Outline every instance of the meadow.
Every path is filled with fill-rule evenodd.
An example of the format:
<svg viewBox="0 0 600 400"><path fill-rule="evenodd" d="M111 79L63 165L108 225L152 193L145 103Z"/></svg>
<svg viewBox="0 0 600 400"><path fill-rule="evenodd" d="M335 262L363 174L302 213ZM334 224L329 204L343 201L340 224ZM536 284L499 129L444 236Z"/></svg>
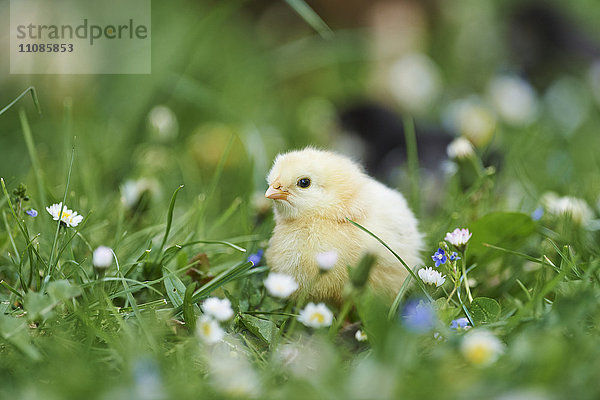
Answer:
<svg viewBox="0 0 600 400"><path fill-rule="evenodd" d="M600 67L593 57L556 52L563 58L531 68L517 64L503 35L510 28L507 15L520 3L458 0L440 8L435 22L410 32L411 56L384 54L389 43L377 28L357 28L322 5L290 0L273 5L234 1L153 3L152 75L9 75L5 64L0 77L0 310L0 398L35 399L307 398L594 399L600 395L600 156ZM367 98L385 104L403 125L404 159L377 176L403 192L418 218L426 240L423 260L390 304L366 287L369 259L352 266L344 304L311 311L304 297L292 298L265 283L271 271L263 256L274 225L265 177L276 154L309 145L343 152L350 137L340 124L339 112ZM581 0L559 9L599 43L600 34L594 24L600 13L594 2ZM419 140L431 126L443 127L450 141L430 146L442 149L431 164L421 155L428 150ZM316 322L305 315L320 312ZM392 75L377 72L391 66ZM456 229L469 229L460 239Z"/></svg>

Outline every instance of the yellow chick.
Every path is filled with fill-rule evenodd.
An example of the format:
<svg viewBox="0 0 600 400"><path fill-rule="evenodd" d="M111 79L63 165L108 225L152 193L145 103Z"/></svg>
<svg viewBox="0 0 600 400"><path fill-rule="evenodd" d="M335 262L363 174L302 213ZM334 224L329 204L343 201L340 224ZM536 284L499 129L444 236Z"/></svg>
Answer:
<svg viewBox="0 0 600 400"><path fill-rule="evenodd" d="M359 165L344 156L331 152L307 148L278 155L267 178L269 187L264 196L274 201L275 227L266 252L266 261L272 270L293 276L299 285L300 291L305 291L311 299L341 303L344 288L348 280L347 266L355 267L365 253L373 253L377 258L369 278L369 285L378 293L391 298L397 293L409 273L392 254L372 237L349 222L346 218L357 222L378 236L400 255L407 264L412 267L421 262L420 253L423 241L416 219L402 194L380 183L367 175ZM319 254L337 252L337 259L332 269L325 273L321 273L317 260Z"/></svg>

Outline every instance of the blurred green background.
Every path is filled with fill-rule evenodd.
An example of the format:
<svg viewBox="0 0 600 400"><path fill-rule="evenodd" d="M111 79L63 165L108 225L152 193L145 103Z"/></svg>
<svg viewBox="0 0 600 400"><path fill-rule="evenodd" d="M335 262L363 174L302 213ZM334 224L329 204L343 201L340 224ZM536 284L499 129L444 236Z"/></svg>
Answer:
<svg viewBox="0 0 600 400"><path fill-rule="evenodd" d="M265 246L273 225L264 200L265 178L275 154L308 145L336 150L362 160L371 174L403 191L419 215L429 248L434 249L446 231L472 222L493 211L515 211L529 215L544 204L550 193L584 199L586 209L583 226L547 225L558 245L574 244L578 262L598 268L598 214L600 206L600 25L600 7L595 0L559 2L459 0L445 1L157 1L152 2L152 75L10 75L6 56L0 61L0 109L33 85L42 111L39 116L29 94L0 116L0 174L10 192L24 182L39 217L29 222L43 254L48 255L55 233L44 207L62 200L73 148L74 159L66 204L88 218L82 232L88 242L74 240L70 256L91 274L90 247L110 245L126 265L131 267L150 244L160 245L171 194L182 184L175 211L173 240L228 239L253 251ZM252 361L268 371L261 380L270 398L301 396L336 398L339 393L365 398L397 395L481 398L500 376L491 391L499 396L514 387L536 389L519 398L537 398L537 387L562 386L562 395L581 388L581 398L593 398L599 389L591 374L597 370L597 345L597 287L578 290L576 284L561 289L575 294L548 319L528 326L526 322L541 317L543 304L500 333L517 336L504 363L492 370L462 370L451 361L456 357L456 338L438 349L391 326L384 342L374 349L377 361L336 348L319 337L310 345L332 357L309 379L300 374L283 389L272 354L259 351ZM98 375L117 386L99 389L94 398L164 398L162 390L185 397L232 395L204 385L206 361L200 361L195 343L170 324L166 313L148 316L149 337L161 338L155 348L141 340L137 322L131 334L122 336L119 319L103 318L110 308L98 305L91 301L48 319L48 334L32 333L47 365L33 361L4 343L0 364L6 386L0 392L22 398L81 398L89 395ZM541 272L529 273L523 259L479 253L479 263L489 262L488 270L474 272L480 294L499 299L507 313L528 301L514 277L538 289L549 277ZM446 146L458 135L470 139L492 179L466 183L457 178L457 167L446 154ZM0 277L13 285L18 276L10 257L9 216L1 233ZM520 241L517 249L538 256L552 253L557 264L561 259L542 235ZM246 257L233 251L207 247L215 274ZM415 122L420 166L407 165L406 127ZM8 1L0 1L0 25L9 26ZM65 268L66 277L79 283L76 262ZM139 302L153 302L162 297L143 292L135 295ZM7 28L0 31L0 53L7 54ZM586 327L565 333L563 326L583 322ZM141 269L132 275L140 281L154 277ZM30 126L33 141L27 146L23 122ZM5 290L3 301L6 311L15 299ZM151 390L161 374L167 388ZM247 294L238 285L230 291L239 297ZM407 377L399 387L391 383L399 375ZM547 352L531 344L539 337ZM128 305L122 294L115 302L120 306ZM566 365L582 378L571 379ZM397 334L406 342L390 344ZM179 266L195 255L191 249ZM539 398L553 398L550 389ZM362 392L350 383L361 382Z"/></svg>

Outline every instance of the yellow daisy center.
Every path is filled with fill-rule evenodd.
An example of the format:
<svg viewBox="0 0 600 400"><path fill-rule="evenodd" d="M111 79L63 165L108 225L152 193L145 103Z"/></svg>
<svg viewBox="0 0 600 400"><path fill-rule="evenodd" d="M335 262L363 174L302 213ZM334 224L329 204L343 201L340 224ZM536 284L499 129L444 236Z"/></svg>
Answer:
<svg viewBox="0 0 600 400"><path fill-rule="evenodd" d="M468 353L468 357L472 363L477 364L483 364L489 361L492 355L492 350L487 346L481 345L477 345L472 348Z"/></svg>
<svg viewBox="0 0 600 400"><path fill-rule="evenodd" d="M323 314L319 313L315 313L310 317L311 321L315 321L321 324L324 323L325 318Z"/></svg>

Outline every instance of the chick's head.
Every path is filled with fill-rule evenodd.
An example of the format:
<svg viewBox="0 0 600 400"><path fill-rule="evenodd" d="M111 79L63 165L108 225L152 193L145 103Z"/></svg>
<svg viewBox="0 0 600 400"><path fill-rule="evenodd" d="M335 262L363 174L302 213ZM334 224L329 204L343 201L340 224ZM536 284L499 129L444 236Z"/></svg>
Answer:
<svg viewBox="0 0 600 400"><path fill-rule="evenodd" d="M341 220L347 217L356 218L362 212L358 203L358 195L365 176L361 168L348 158L331 152L309 148L278 155L275 160L272 168L267 177L269 187L265 194L266 198L274 199L276 216L286 219L318 217Z"/></svg>

